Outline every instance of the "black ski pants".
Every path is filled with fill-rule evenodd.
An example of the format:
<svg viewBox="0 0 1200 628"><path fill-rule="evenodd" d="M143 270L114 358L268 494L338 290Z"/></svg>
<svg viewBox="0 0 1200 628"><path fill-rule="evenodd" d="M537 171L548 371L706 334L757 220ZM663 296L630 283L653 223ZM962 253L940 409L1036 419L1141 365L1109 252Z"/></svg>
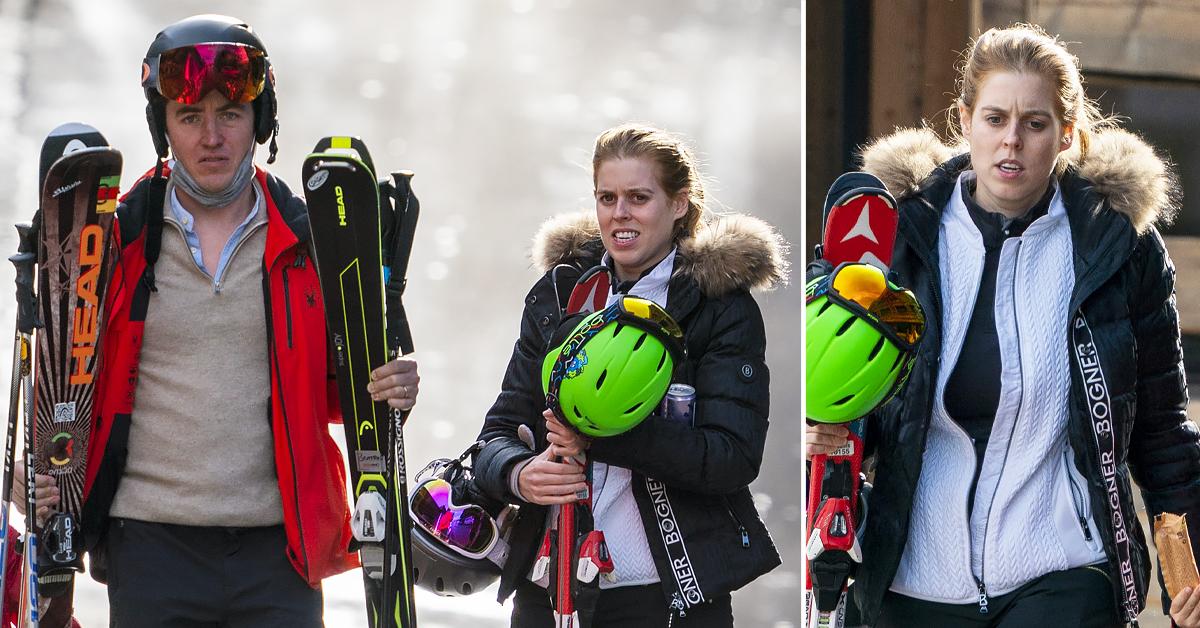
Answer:
<svg viewBox="0 0 1200 628"><path fill-rule="evenodd" d="M665 600L661 584L622 587L600 590L594 612L590 617L581 613L582 628L665 628L669 625L673 628L732 628L734 624L730 594L725 594L710 602L688 610L685 617L676 617L668 623L671 612ZM514 628L553 628L555 624L550 596L546 590L526 580L517 587L510 626Z"/></svg>
<svg viewBox="0 0 1200 628"><path fill-rule="evenodd" d="M184 628L246 628L255 627L318 628L324 625L322 591L309 587L286 559L287 544L283 526L240 528L181 526L113 518L108 533L108 540L110 624L113 628L171 627Z"/></svg>
<svg viewBox="0 0 1200 628"><path fill-rule="evenodd" d="M934 626L948 628L1115 628L1123 625L1117 618L1110 581L1102 566L1089 566L1046 574L1007 594L990 597L988 614L980 613L978 604L943 604L916 599L891 592L886 594L877 628L922 628Z"/></svg>

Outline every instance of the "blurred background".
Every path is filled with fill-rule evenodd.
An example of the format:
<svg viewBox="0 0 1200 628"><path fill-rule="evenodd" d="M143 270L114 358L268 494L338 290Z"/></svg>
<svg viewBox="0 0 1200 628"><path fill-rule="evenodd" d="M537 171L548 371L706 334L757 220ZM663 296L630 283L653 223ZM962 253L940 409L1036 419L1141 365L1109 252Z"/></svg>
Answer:
<svg viewBox="0 0 1200 628"><path fill-rule="evenodd" d="M801 236L802 3L798 0L689 0L667 3L565 0L502 0L491 2L286 1L0 0L0 169L0 185L9 200L0 209L0 251L15 251L13 223L29 221L36 206L37 153L47 131L74 119L97 126L125 156L125 188L154 162L139 81L142 56L159 28L194 13L214 12L235 15L252 24L267 44L276 72L281 127L279 160L270 169L296 185L302 161L318 138L336 133L362 136L380 170L412 169L423 210L412 257L406 301L419 355L422 381L421 399L405 431L410 469L420 469L430 458L455 456L472 441L497 390L516 335L524 295L537 277L528 259L532 235L544 218L592 206L589 164L592 141L605 128L631 119L653 123L691 138L721 208L762 216L799 247ZM761 512L784 554L785 564L734 595L738 625L783 628L799 625L802 461L799 376L801 291L794 276L792 287L759 296L770 338L768 360L773 371L772 428L760 479L752 486ZM418 597L421 626L507 626L508 609L496 604L494 589L465 598ZM360 574L354 572L325 582L326 622L329 626L365 626ZM85 628L108 625L104 588L80 577L76 608ZM0 263L0 321L13 321L11 265ZM0 353L12 349L6 335Z"/></svg>
<svg viewBox="0 0 1200 628"><path fill-rule="evenodd" d="M1089 95L1098 101L1104 113L1125 116L1123 126L1141 135L1172 161L1180 178L1183 209L1174 225L1163 231L1177 270L1177 294L1192 400L1200 397L1200 214L1189 200L1191 194L1200 192L1200 125L1196 125L1200 85L1200 5L1192 0L1142 0L1123 2L1100 0L852 0L844 2L809 2L806 9L807 92L806 145L806 259L819 239L822 200L830 183L844 171L858 169L857 152L868 141L900 127L920 126L925 121L945 137L945 113L955 97L956 66L970 38L986 29L1021 21L1037 23L1066 42L1081 62ZM1157 582L1141 625L1157 628L1171 625L1158 606ZM1200 416L1200 404L1192 402L1191 417ZM1144 511L1140 512L1143 528L1148 530Z"/></svg>

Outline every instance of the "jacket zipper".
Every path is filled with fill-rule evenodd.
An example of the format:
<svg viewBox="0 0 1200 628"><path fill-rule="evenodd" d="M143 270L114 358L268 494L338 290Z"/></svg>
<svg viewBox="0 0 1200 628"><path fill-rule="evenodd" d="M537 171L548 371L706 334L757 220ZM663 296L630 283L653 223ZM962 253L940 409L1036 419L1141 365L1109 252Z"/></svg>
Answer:
<svg viewBox="0 0 1200 628"><path fill-rule="evenodd" d="M930 293L938 310L935 314L939 317L944 308L940 296L940 275L937 268L927 259L922 258L925 266L931 270L930 277L931 289ZM987 615L989 603L987 591L982 579L982 574L976 577L971 560L968 556L968 569L977 587L979 612ZM963 504L968 535L968 547L970 544L971 513L969 506ZM951 419L950 423L973 445L974 441L961 425ZM936 382L931 387L931 407L937 403ZM936 368L940 371L942 361L940 349L937 358L937 364ZM962 348L960 344L958 354L955 358L955 363L961 356ZM977 455L972 446L972 456L978 465ZM923 200L927 206L932 207L927 201ZM974 306L973 300L971 309L973 312ZM924 448L924 441L921 447Z"/></svg>
<svg viewBox="0 0 1200 628"><path fill-rule="evenodd" d="M750 548L750 540L748 532L732 508L727 497L722 496L726 511L737 528L741 541L742 548Z"/></svg>
<svg viewBox="0 0 1200 628"><path fill-rule="evenodd" d="M284 265L282 269L282 282L284 298L287 346L289 349L293 349L293 335L292 316L290 304L290 292L288 276L288 269L290 265Z"/></svg>
<svg viewBox="0 0 1200 628"><path fill-rule="evenodd" d="M1081 529L1087 542L1092 542L1093 538L1088 527L1084 509L1084 494L1077 485L1070 471L1069 449L1064 449L1063 455L1064 465L1067 477L1068 485L1071 493L1072 503Z"/></svg>
<svg viewBox="0 0 1200 628"><path fill-rule="evenodd" d="M1012 439L1023 403L1023 390L1024 374L1023 369L1018 368L1019 377L1018 386L1019 396L1000 470L985 519L983 537L980 541L981 545L981 567L978 582L980 593L980 614L986 614L988 601L983 581L986 573L986 541L991 519L991 510L1002 479L1004 470L1007 466L1008 456L1012 449ZM1012 299L1015 335L1016 357L1019 367L1021 360L1021 347L1020 326L1017 314L1018 302L1016 292L1016 277L1019 270L1019 256L1023 240L1018 237L1015 248L1010 295Z"/></svg>
<svg viewBox="0 0 1200 628"><path fill-rule="evenodd" d="M267 223L264 221L251 226L249 230L243 233L241 237L230 254L229 261L232 261L247 240L259 229L265 227ZM193 266L206 277L213 281L214 293L220 294L221 289L221 278L209 274L200 264L196 262L194 254L192 256ZM187 241L186 233L181 225L173 220L166 220L163 222L173 225L184 239L185 244L191 254L191 248ZM291 346L289 334L289 347Z"/></svg>
<svg viewBox="0 0 1200 628"><path fill-rule="evenodd" d="M273 341L274 333L272 323L272 311L270 305L270 287L269 272L264 262L263 271L263 281L267 289L265 293L266 323L271 357L274 363L274 369L278 384L279 392L280 415L284 423L285 439L288 449L289 462L292 468L293 497L295 512L295 517L305 572L304 577L307 582L311 566L307 554L307 546L304 536L302 512L300 507L299 498L300 487L297 481L296 463L294 449L291 438L291 431L285 402L286 396L283 392L283 379L280 372L278 352Z"/></svg>
<svg viewBox="0 0 1200 628"><path fill-rule="evenodd" d="M293 331L292 310L290 304L290 293L288 277L288 268L302 269L305 268L305 252L303 248L297 250L294 262L283 267L282 272L284 296L285 311L287 335L287 345L289 349L293 348Z"/></svg>
<svg viewBox="0 0 1200 628"><path fill-rule="evenodd" d="M671 628L676 617L681 619L686 617L686 605L684 602L680 593L676 592L672 594L672 598L669 613L667 620L667 628Z"/></svg>

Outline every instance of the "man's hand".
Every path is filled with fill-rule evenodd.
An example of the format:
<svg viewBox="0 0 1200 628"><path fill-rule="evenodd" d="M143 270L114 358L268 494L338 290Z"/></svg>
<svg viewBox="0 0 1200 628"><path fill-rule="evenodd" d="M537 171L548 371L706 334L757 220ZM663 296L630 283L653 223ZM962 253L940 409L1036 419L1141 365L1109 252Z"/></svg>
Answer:
<svg viewBox="0 0 1200 628"><path fill-rule="evenodd" d="M36 518L39 526L43 525L48 518L53 508L57 507L60 502L60 493L55 480L52 476L38 473L35 477L35 492ZM26 511L26 499L25 466L23 460L17 460L14 465L13 484L10 499L16 506L18 512L24 515Z"/></svg>
<svg viewBox="0 0 1200 628"><path fill-rule="evenodd" d="M410 354L390 361L371 372L371 381L367 388L372 395L372 399L377 401L386 400L390 407L406 411L413 409L419 389L419 378L417 370L417 362Z"/></svg>

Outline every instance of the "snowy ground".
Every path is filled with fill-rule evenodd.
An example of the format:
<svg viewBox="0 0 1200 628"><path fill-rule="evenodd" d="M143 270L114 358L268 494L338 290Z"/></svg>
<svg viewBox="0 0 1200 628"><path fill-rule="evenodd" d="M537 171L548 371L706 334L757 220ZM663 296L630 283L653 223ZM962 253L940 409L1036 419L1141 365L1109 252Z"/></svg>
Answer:
<svg viewBox="0 0 1200 628"><path fill-rule="evenodd" d="M230 12L254 24L267 43L278 77L282 136L276 172L295 181L304 156L320 136L345 133L363 136L381 168L414 170L423 210L406 299L421 359L422 397L407 431L412 469L432 458L456 454L470 442L495 392L516 334L523 296L535 278L527 258L531 236L543 218L590 205L589 150L596 133L623 120L649 121L692 137L713 183L709 190L730 210L751 212L778 226L789 241L800 243L802 150L800 0L688 0L670 3L515 0L434 3L273 1L1 0L0 10L0 184L11 201L0 209L0 251L14 251L12 223L29 219L35 206L36 152L45 133L61 122L79 120L98 126L125 155L127 184L152 163L138 79L141 57L159 27L196 12ZM760 297L770 340L774 421L761 476L752 488L786 563L735 596L738 625L783 628L799 625L802 461L799 374L801 291L794 278L792 287ZM421 626L506 626L508 612L487 592L461 600L419 597ZM354 573L326 581L326 621L329 626L364 626L360 575ZM102 588L83 578L78 591L78 614L88 628L106 625L107 605ZM11 267L0 263L0 295L10 295ZM13 320L11 295L0 298L0 322Z"/></svg>

